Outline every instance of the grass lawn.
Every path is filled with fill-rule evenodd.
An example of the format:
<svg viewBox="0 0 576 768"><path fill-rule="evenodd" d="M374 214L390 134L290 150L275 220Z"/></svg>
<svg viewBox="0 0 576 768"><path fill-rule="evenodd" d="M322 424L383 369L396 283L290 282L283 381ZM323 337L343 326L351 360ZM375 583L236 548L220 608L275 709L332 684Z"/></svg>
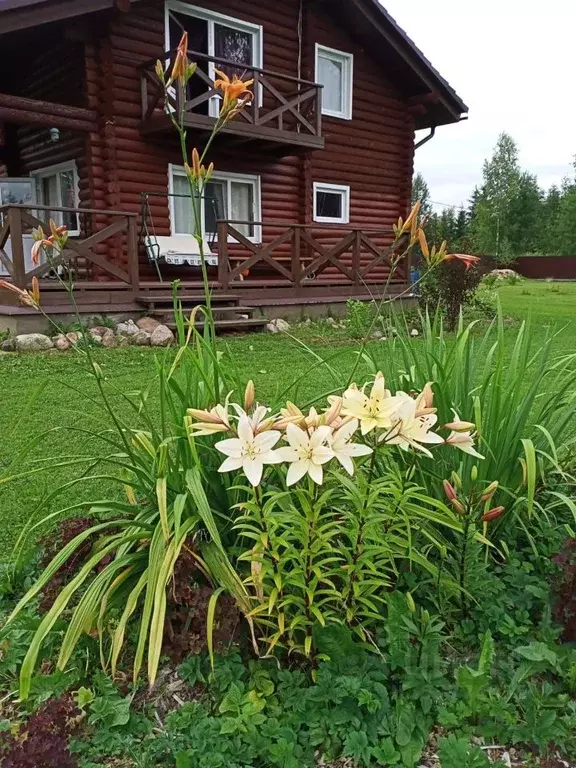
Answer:
<svg viewBox="0 0 576 768"><path fill-rule="evenodd" d="M23 468L32 460L52 456L94 456L104 447L90 443L82 428L103 428L99 401L86 399L96 395L94 383L77 353L25 356L0 356L0 477L11 460ZM221 339L222 350L231 358L243 380L254 377L259 398L265 401L283 392L290 383L299 379L299 403L327 392L344 383L357 358L358 343L349 339L344 330L334 329L327 324L320 323L310 326L297 326L293 331L299 340L264 334ZM0 518L2 529L0 540L0 559L6 559L23 524L40 504L44 515L63 507L88 499L105 498L109 493L105 483L95 480L78 490L64 487L80 470L55 468L51 472L0 486ZM557 354L576 352L576 283L524 282L518 285L499 288L499 293L506 316L520 319L532 315L535 337L543 341L549 332L555 332L555 350ZM144 347L119 350L97 350L95 354L111 387L117 390L111 397L120 414L128 420L134 419L120 394L145 389L154 380L157 353ZM322 359L330 358L340 382L325 367L317 366L310 370L315 360L310 350ZM29 455L19 458L18 454L32 438L39 438ZM43 498L60 488L62 492L44 505ZM517 322L510 322L511 331L519 326ZM388 342L373 342L375 347Z"/></svg>

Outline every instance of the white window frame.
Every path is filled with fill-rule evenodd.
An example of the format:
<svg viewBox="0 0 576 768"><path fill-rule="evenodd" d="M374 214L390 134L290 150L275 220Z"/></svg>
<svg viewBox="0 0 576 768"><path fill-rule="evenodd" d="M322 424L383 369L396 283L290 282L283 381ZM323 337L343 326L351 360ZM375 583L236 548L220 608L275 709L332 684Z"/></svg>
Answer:
<svg viewBox="0 0 576 768"><path fill-rule="evenodd" d="M254 211L254 234L246 238L252 242L257 243L262 243L262 228L261 224L262 218L261 193L261 177L257 175L244 174L229 172L214 172L210 180L227 182L227 194L229 200L231 195L231 183L235 181L252 184L253 189ZM175 232L174 187L174 175L187 176L183 166L169 163L169 180L171 235L188 234ZM204 200L202 200L202 229L204 238L218 233L206 232ZM228 242L235 243L236 239L229 235Z"/></svg>
<svg viewBox="0 0 576 768"><path fill-rule="evenodd" d="M41 199L41 192L39 193L40 184L38 183L41 179L52 176L56 176L58 193L61 201L61 191L59 174L64 171L73 171L74 207L79 208L79 191L77 166L75 161L67 161L38 169L30 172L30 177L34 179L36 203L40 205L50 205ZM72 236L76 236L80 235L80 228L73 230L69 230L68 234ZM78 224L80 224L80 216L76 214ZM46 214L46 211L41 211L42 214Z"/></svg>
<svg viewBox="0 0 576 768"><path fill-rule="evenodd" d="M253 61L251 66L258 68L263 68L263 26L218 12L188 4L179 0L167 0L165 4L165 51L170 50L170 11L190 16L204 20L208 23L208 56L214 56L214 23L220 23L229 27L252 35L253 41ZM210 117L217 117L220 109L220 97L216 96L210 100L209 113ZM215 62L209 61L208 74L213 81L217 78ZM259 101L263 100L261 88L259 94Z"/></svg>
<svg viewBox="0 0 576 768"><path fill-rule="evenodd" d="M322 223L348 224L350 219L350 185L344 185L320 182L314 182L313 187L313 218L315 222ZM317 192L332 193L340 194L342 199L342 217L329 217L317 215Z"/></svg>
<svg viewBox="0 0 576 768"><path fill-rule="evenodd" d="M316 82L319 82L319 59L321 56L332 60L342 64L343 80L342 86L343 90L343 99L344 109L340 111L331 110L322 105L322 114L328 116L348 120L352 120L353 102L353 82L354 58L353 54L335 49L316 43L315 48L315 76Z"/></svg>

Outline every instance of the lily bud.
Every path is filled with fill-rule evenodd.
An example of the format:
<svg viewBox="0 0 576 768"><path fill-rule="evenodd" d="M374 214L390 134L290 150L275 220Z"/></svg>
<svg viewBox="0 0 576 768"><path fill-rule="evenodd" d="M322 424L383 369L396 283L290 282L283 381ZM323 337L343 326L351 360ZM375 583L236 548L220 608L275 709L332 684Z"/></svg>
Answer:
<svg viewBox="0 0 576 768"><path fill-rule="evenodd" d="M461 489L462 485L462 482L460 477L456 471L452 471L451 476L452 483L456 489Z"/></svg>
<svg viewBox="0 0 576 768"><path fill-rule="evenodd" d="M409 610L411 613L415 613L416 609L416 605L413 597L411 593L407 591L406 595L406 599Z"/></svg>
<svg viewBox="0 0 576 768"><path fill-rule="evenodd" d="M430 253L425 233L423 229L419 229L418 234L418 238L420 246L421 252L425 259L429 259Z"/></svg>
<svg viewBox="0 0 576 768"><path fill-rule="evenodd" d="M155 66L155 73L159 80L162 82L164 81L164 68L162 62L158 59Z"/></svg>
<svg viewBox="0 0 576 768"><path fill-rule="evenodd" d="M206 422L211 423L218 424L222 423L222 419L216 414L206 410L190 408L187 411L188 415L197 420Z"/></svg>
<svg viewBox="0 0 576 768"><path fill-rule="evenodd" d="M40 292L38 279L35 275L32 279L32 289L31 296L34 303L37 308L40 304Z"/></svg>
<svg viewBox="0 0 576 768"><path fill-rule="evenodd" d="M461 515L465 515L466 514L466 510L463 504L457 499L455 499L451 501L452 506L457 513Z"/></svg>
<svg viewBox="0 0 576 768"><path fill-rule="evenodd" d="M192 165L193 173L194 177L198 180L202 177L202 168L200 163L200 159L198 151L195 146L192 151Z"/></svg>
<svg viewBox="0 0 576 768"><path fill-rule="evenodd" d="M487 501L491 500L499 486L498 481L493 481L485 490L482 496L482 501Z"/></svg>
<svg viewBox="0 0 576 768"><path fill-rule="evenodd" d="M458 419L452 422L445 424L444 428L450 430L454 432L468 432L475 428L475 424L471 422L463 421Z"/></svg>
<svg viewBox="0 0 576 768"><path fill-rule="evenodd" d="M254 402L255 398L255 391L254 382L251 380L249 380L246 386L244 397L244 408L247 412L251 408Z"/></svg>
<svg viewBox="0 0 576 768"><path fill-rule="evenodd" d="M475 464L472 468L471 473L471 481L474 482L477 480L478 476L478 468Z"/></svg>
<svg viewBox="0 0 576 768"><path fill-rule="evenodd" d="M492 521L500 517L505 511L505 507L500 506L490 510L481 517L482 521L485 522Z"/></svg>
<svg viewBox="0 0 576 768"><path fill-rule="evenodd" d="M324 423L327 425L331 425L339 416L342 408L343 402L343 397L335 397L331 399L331 404L330 408L325 411L324 416Z"/></svg>
<svg viewBox="0 0 576 768"><path fill-rule="evenodd" d="M451 501L456 500L457 496L456 492L454 488L448 480L444 480L443 483L444 491L447 497Z"/></svg>

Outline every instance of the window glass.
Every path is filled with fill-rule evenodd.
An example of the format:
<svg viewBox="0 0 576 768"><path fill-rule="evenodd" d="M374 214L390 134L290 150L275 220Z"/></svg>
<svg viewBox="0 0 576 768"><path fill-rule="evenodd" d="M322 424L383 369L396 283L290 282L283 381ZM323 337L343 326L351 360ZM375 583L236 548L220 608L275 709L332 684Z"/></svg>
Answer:
<svg viewBox="0 0 576 768"><path fill-rule="evenodd" d="M230 219L240 221L254 221L254 185L250 183L231 181L231 196ZM240 224L235 227L248 238L254 235L254 227L249 224Z"/></svg>
<svg viewBox="0 0 576 768"><path fill-rule="evenodd" d="M173 174L173 189L172 208L174 216L173 229L175 234L193 234L194 230L193 217L193 210L191 202L189 186L186 176L179 174Z"/></svg>
<svg viewBox="0 0 576 768"><path fill-rule="evenodd" d="M316 210L316 217L340 219L343 217L343 193L337 192L317 191Z"/></svg>
<svg viewBox="0 0 576 768"><path fill-rule="evenodd" d="M213 180L206 185L204 196L204 211L205 231L213 235L217 230L217 219L226 219L228 215L227 186L225 181Z"/></svg>

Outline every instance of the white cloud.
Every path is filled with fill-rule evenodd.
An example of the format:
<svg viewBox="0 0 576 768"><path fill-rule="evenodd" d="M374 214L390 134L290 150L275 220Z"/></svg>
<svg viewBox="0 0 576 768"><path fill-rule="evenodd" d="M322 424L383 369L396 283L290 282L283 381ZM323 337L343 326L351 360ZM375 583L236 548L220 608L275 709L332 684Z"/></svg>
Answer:
<svg viewBox="0 0 576 768"><path fill-rule="evenodd" d="M482 162L490 155L499 133L504 130L515 138L519 146L521 166L538 176L542 186L547 187L560 181L569 172L576 149L576 138L571 128L576 120L576 101L572 95L574 32L576 25L576 3L572 0L444 0L384 0L383 5L470 107L469 120L457 125L439 128L435 138L417 151L416 166L426 177L435 200L456 205L467 201L475 185L481 181Z"/></svg>

